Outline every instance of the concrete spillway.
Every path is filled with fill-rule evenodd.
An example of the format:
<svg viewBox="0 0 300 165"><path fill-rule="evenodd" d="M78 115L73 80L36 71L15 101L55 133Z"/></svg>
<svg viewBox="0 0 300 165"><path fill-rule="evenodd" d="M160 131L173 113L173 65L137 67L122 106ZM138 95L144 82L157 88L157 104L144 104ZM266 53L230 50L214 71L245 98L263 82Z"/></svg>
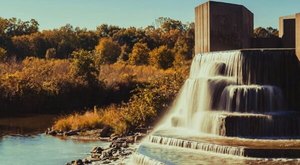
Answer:
<svg viewBox="0 0 300 165"><path fill-rule="evenodd" d="M265 50L241 50L205 53L195 56L191 68L189 77L184 84L180 93L169 113L157 128L155 132L146 141L151 144L155 143L160 145L177 147L243 157L270 158L300 158L300 152L298 146L300 141L296 140L300 137L300 71L299 62L296 57L294 49L269 49ZM187 132L194 132L192 136L179 136ZM241 143L242 139L248 139L247 143ZM280 142L285 143L287 146L279 146ZM202 134L210 135L204 138ZM274 148L274 144L279 145Z"/></svg>

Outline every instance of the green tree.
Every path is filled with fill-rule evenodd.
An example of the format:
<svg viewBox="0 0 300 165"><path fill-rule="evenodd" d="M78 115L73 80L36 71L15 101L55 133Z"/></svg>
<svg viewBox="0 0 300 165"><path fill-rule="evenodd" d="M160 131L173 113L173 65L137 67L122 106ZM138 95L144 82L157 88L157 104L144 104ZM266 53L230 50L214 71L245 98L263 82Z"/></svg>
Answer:
<svg viewBox="0 0 300 165"><path fill-rule="evenodd" d="M158 68L167 69L173 66L174 59L174 55L172 51L166 46L159 46L161 47L157 48L150 52L150 63L154 66Z"/></svg>
<svg viewBox="0 0 300 165"><path fill-rule="evenodd" d="M133 47L132 52L129 57L129 63L133 65L147 65L149 62L149 52L150 52L149 48L148 48L146 43L136 43Z"/></svg>
<svg viewBox="0 0 300 165"><path fill-rule="evenodd" d="M96 61L97 65L104 64L111 64L116 62L121 53L121 47L110 38L102 38L99 43L96 47L95 49L96 53Z"/></svg>
<svg viewBox="0 0 300 165"><path fill-rule="evenodd" d="M95 84L97 81L97 77L99 73L99 69L96 67L93 54L92 52L83 50L78 50L80 51L74 51L72 54L73 59L72 63L73 67L72 66L73 73L75 76L79 76L84 78L90 84Z"/></svg>

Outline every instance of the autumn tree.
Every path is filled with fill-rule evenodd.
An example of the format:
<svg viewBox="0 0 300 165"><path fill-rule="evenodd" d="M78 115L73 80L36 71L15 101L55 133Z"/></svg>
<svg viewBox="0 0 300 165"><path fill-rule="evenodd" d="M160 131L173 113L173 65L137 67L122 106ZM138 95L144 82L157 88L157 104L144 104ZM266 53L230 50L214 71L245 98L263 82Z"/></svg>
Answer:
<svg viewBox="0 0 300 165"><path fill-rule="evenodd" d="M129 55L131 50L126 44L122 46L121 49L121 53L119 57L119 60L122 61L128 61L129 59Z"/></svg>
<svg viewBox="0 0 300 165"><path fill-rule="evenodd" d="M121 30L121 28L117 26L110 25L104 24L101 25L96 28L96 34L97 34L99 38L109 37L113 37L114 34Z"/></svg>
<svg viewBox="0 0 300 165"><path fill-rule="evenodd" d="M89 50L87 51L92 51L98 43L98 39L99 40L96 32L89 30L88 30L85 28L82 29L78 27L76 27L75 30L76 39L78 43L78 44L77 48L80 49Z"/></svg>
<svg viewBox="0 0 300 165"><path fill-rule="evenodd" d="M158 68L167 69L173 66L174 59L174 55L172 51L166 46L162 46L158 48L157 48L150 52L150 63L154 66Z"/></svg>
<svg viewBox="0 0 300 165"><path fill-rule="evenodd" d="M253 33L253 37L256 38L278 38L278 34L279 34L278 30L271 27L264 28L262 27L257 27L259 28L255 28Z"/></svg>
<svg viewBox="0 0 300 165"><path fill-rule="evenodd" d="M132 52L129 57L129 63L133 65L147 65L149 62L149 50L150 52L149 48L148 48L146 43L136 43L133 47Z"/></svg>
<svg viewBox="0 0 300 165"><path fill-rule="evenodd" d="M102 38L99 42L99 43L95 48L96 57L96 61L97 65L104 64L110 64L115 63L120 55L121 51L121 49L119 45L110 38Z"/></svg>

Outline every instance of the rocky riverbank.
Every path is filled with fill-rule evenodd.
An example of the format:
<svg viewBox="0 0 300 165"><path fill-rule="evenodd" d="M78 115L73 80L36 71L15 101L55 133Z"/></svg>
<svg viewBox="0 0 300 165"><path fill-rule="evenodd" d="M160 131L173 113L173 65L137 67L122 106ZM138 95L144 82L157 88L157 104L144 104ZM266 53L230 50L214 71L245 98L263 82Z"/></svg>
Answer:
<svg viewBox="0 0 300 165"><path fill-rule="evenodd" d="M90 154L88 157L81 159L71 161L66 165L89 165L94 164L92 165L109 164L124 164L129 161L129 156L134 153L137 145L139 141L140 141L150 132L151 128L145 128L137 129L134 134L133 132L125 136L120 136L105 128L104 129L86 130L59 131L48 128L45 133L49 135L55 136L61 138L68 138L76 140L98 140L102 141L111 142L108 148L103 148L96 146L92 149Z"/></svg>

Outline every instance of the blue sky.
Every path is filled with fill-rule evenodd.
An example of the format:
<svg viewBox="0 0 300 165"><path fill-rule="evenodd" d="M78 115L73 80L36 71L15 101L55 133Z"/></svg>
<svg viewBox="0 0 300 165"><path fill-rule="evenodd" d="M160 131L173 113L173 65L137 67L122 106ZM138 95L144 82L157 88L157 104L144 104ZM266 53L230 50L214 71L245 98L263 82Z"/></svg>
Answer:
<svg viewBox="0 0 300 165"><path fill-rule="evenodd" d="M68 23L74 26L85 27L89 29L93 29L97 26L104 23L116 25L123 27L135 26L136 27L143 27L154 24L156 18L161 16L168 17L180 20L183 22L190 22L194 21L194 7L206 1L202 0L0 0L0 17L8 18L13 17L21 18L23 20L28 20L31 18L35 18L40 24L40 29L50 29L60 27ZM255 27L262 26L269 26L278 27L278 17L295 13L300 11L300 0L216 0L233 3L243 4L255 14Z"/></svg>

